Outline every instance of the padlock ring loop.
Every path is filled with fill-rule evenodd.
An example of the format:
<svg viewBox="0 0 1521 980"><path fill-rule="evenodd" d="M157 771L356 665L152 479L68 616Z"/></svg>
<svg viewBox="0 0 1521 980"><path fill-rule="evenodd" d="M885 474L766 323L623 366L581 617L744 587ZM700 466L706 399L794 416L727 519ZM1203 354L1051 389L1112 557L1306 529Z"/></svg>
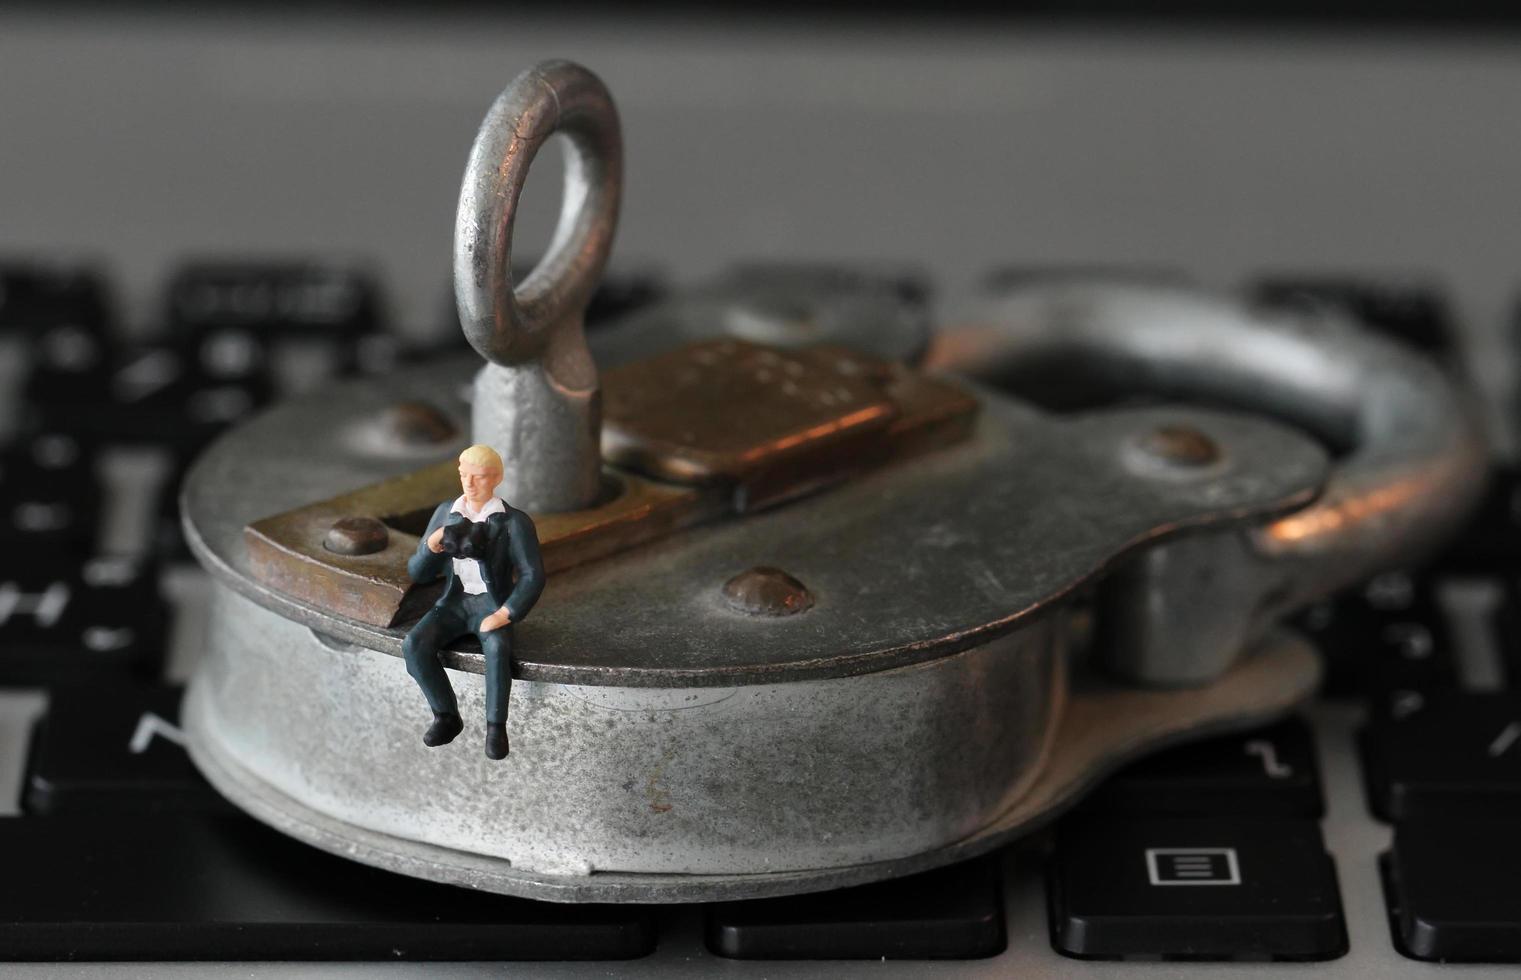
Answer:
<svg viewBox="0 0 1521 980"><path fill-rule="evenodd" d="M586 305L604 270L617 224L622 183L622 142L618 114L608 90L594 73L569 61L548 61L518 75L495 101L482 123L466 167L456 217L454 252L454 286L461 326L469 343L490 362L501 365L516 365L544 358L557 337L573 347L585 347L575 337ZM545 141L558 132L569 138L561 213L548 250L529 275L516 283L511 262L512 236L519 198L532 162Z"/></svg>

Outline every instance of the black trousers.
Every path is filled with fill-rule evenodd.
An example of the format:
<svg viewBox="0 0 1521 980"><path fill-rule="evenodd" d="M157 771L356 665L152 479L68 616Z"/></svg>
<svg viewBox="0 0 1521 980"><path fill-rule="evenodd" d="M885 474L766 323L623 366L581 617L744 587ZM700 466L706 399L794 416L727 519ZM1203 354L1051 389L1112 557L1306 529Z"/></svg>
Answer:
<svg viewBox="0 0 1521 980"><path fill-rule="evenodd" d="M434 713L458 713L456 695L437 654L444 646L467 633L475 633L480 640L486 663L486 722L503 724L507 720L511 681L512 626L508 625L485 633L477 631L481 621L500 608L487 593L472 595L461 593L432 608L407 634L403 644L404 659L409 673L418 684Z"/></svg>

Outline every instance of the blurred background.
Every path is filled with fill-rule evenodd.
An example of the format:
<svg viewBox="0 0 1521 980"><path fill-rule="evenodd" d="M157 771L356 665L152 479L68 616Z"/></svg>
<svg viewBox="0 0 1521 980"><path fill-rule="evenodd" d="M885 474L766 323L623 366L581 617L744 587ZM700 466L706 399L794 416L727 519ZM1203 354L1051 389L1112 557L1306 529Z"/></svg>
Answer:
<svg viewBox="0 0 1521 980"><path fill-rule="evenodd" d="M319 6L219 3L161 9L152 5L10 4L0 14L0 254L81 255L105 262L133 324L150 324L177 262L209 256L347 255L373 263L401 329L436 329L446 298L454 206L466 154L484 111L511 76L547 56L578 59L604 77L623 112L628 184L615 264L656 266L678 281L703 277L739 258L867 260L919 265L952 293L999 265L1094 264L1175 268L1222 286L1266 269L1373 270L1438 276L1451 289L1466 321L1494 325L1508 316L1521 264L1521 124L1521 18L1415 4L1283 4L1220 12L1207 5L1071 2L1014 5L995 14L971 4L712 5L442 4ZM557 205L558 166L536 168L518 249L540 248Z"/></svg>

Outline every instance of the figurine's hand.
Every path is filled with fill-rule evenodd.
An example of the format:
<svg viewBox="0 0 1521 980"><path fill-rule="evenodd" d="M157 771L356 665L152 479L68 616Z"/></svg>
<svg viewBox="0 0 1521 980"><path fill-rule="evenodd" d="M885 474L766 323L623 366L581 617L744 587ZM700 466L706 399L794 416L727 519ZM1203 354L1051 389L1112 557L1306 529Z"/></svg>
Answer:
<svg viewBox="0 0 1521 980"><path fill-rule="evenodd" d="M431 534L427 540L427 545L430 551L436 554L444 552L441 543L444 532L444 528L440 527Z"/></svg>
<svg viewBox="0 0 1521 980"><path fill-rule="evenodd" d="M478 632L489 632L511 623L510 615L505 607L504 607L484 618L478 629Z"/></svg>

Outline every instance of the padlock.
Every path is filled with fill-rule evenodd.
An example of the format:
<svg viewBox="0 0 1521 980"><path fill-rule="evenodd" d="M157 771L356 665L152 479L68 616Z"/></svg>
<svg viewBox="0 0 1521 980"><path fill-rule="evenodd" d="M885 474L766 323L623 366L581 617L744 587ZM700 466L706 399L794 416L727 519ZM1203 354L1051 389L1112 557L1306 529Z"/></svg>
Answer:
<svg viewBox="0 0 1521 980"><path fill-rule="evenodd" d="M922 307L878 278L823 277L785 269L730 277L609 328L612 367L599 374L580 320L611 246L621 191L621 136L611 97L591 72L553 61L519 76L490 109L469 159L457 219L454 280L463 330L479 354L343 384L278 406L214 443L191 469L181 495L186 538L216 581L210 644L183 707L192 758L236 805L291 836L358 861L431 880L553 901L678 902L749 898L836 888L924 870L986 852L1050 820L1121 763L1160 746L1265 722L1308 698L1320 671L1307 644L1279 625L1285 613L1434 546L1476 499L1485 457L1472 414L1437 367L1342 323L1266 315L1176 286L1077 279L1016 284L924 342ZM487 759L471 736L434 748L421 742L429 711L401 660L402 636L434 596L404 571L434 504L457 493L455 456L473 441L494 445L507 460L499 495L536 520L549 586L516 634L507 759ZM509 263L515 209L533 155L556 132L569 140L564 210L546 257L520 280ZM445 653L469 733L482 719L484 658L470 640Z"/></svg>

